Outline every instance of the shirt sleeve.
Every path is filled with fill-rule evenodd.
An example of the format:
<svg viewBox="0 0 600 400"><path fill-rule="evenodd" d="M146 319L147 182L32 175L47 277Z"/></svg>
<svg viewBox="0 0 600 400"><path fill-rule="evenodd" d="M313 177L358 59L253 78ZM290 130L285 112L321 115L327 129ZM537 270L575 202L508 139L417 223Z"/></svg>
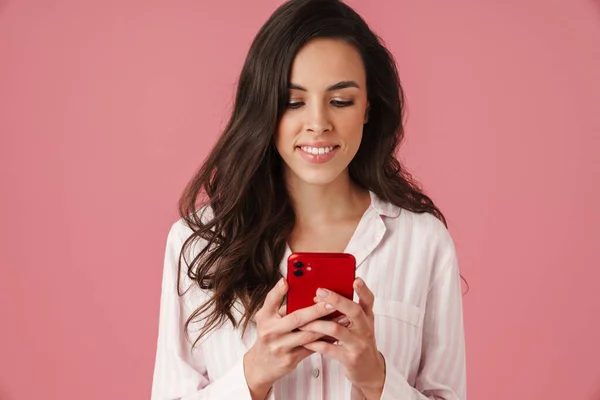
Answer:
<svg viewBox="0 0 600 400"><path fill-rule="evenodd" d="M423 326L423 344L420 365L415 387L411 386L406 379L395 367L392 362L386 363L386 377L381 400L424 400L428 399L445 400L466 400L466 360L463 321L461 280L457 262L454 257L432 285L427 297L426 307Z"/></svg>
<svg viewBox="0 0 600 400"><path fill-rule="evenodd" d="M181 232L183 226L181 221L173 225L168 235L165 255L161 294L157 349L152 386L151 400L199 400L212 399L235 400L251 400L251 396L246 382L243 365L243 358L236 362L229 372L219 379L211 381L207 373L207 361L201 352L200 346L195 347L193 360L191 350L191 342L187 339L183 328L186 320L184 299L178 295L177 286L177 272L179 256L184 242Z"/></svg>

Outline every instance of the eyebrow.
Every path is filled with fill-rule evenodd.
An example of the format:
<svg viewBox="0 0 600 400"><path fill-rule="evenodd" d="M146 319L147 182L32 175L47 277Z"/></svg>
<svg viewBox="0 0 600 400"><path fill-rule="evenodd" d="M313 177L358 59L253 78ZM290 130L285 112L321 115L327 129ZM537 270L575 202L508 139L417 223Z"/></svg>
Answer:
<svg viewBox="0 0 600 400"><path fill-rule="evenodd" d="M352 87L359 88L360 88L358 84L354 81L341 81L329 87L325 91L330 91L339 90ZM305 88L299 85L292 83L290 83L289 87L290 91L291 89L303 91L307 92L308 90Z"/></svg>

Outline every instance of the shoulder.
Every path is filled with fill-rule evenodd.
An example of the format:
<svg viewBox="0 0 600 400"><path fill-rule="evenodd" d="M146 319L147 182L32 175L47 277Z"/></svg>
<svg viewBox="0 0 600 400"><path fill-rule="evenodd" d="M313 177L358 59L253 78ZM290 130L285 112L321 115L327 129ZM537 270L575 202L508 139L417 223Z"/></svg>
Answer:
<svg viewBox="0 0 600 400"><path fill-rule="evenodd" d="M188 222L188 219L193 219L194 215L187 218L180 218L171 224L169 231L167 235L165 266L166 272L173 277L180 276L179 289L181 292L189 290L190 286L195 286L185 271L192 267L195 260L200 253L207 245L207 241L194 234L194 230ZM209 207L203 207L194 214L204 222L212 219L212 213Z"/></svg>
<svg viewBox="0 0 600 400"><path fill-rule="evenodd" d="M441 250L454 250L454 241L449 231L442 221L431 213L418 213L403 209L402 209L399 221L400 224L404 224L411 227L414 234L418 235L418 238L427 243L429 247Z"/></svg>
<svg viewBox="0 0 600 400"><path fill-rule="evenodd" d="M193 214L189 215L188 219L182 217L175 221L171 226L167 237L171 240L178 241L183 244L183 242L193 235L194 231L189 225L187 220L195 218L200 220L205 223L211 220L213 215L211 208L208 206L203 206Z"/></svg>
<svg viewBox="0 0 600 400"><path fill-rule="evenodd" d="M397 221L399 234L398 239L404 242L408 240L413 250L417 252L422 261L431 268L430 272L430 276L434 281L438 275L442 273L452 264L457 265L457 259L455 243L451 234L442 221L432 214L428 213L418 213L402 209Z"/></svg>
<svg viewBox="0 0 600 400"><path fill-rule="evenodd" d="M449 232L443 222L431 213L417 213L393 204L378 197L375 193L371 192L371 206L375 211L385 222L386 228L391 230L392 235L395 235L399 241L405 243L410 239L412 245L417 246L425 247L431 251L438 250L442 252L454 250L454 244Z"/></svg>

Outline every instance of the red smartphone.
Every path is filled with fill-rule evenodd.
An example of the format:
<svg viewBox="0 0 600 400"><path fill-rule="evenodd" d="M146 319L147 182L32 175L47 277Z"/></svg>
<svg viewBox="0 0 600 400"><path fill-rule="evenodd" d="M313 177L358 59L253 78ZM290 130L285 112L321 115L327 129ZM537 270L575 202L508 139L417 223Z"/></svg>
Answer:
<svg viewBox="0 0 600 400"><path fill-rule="evenodd" d="M288 285L287 302L287 314L315 304L314 300L317 288L324 288L337 293L351 300L354 294L353 283L355 279L356 260L353 255L345 253L293 253L288 257L287 276ZM341 315L338 310L322 319L330 319L335 318Z"/></svg>

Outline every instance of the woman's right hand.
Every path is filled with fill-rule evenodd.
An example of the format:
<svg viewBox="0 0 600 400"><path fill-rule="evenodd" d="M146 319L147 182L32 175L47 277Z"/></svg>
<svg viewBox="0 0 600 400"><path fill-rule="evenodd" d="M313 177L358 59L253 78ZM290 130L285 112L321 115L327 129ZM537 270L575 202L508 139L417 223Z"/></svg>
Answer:
<svg viewBox="0 0 600 400"><path fill-rule="evenodd" d="M257 340L244 356L244 374L253 399L263 400L275 382L296 368L297 364L313 352L303 347L303 345L319 339L324 335L314 333L294 330L312 321L332 313L334 309L328 309L326 302L321 302L309 307L304 308L284 316L280 315L280 306L288 288L286 280L282 278L278 283L267 295L264 303L255 316L257 327Z"/></svg>

